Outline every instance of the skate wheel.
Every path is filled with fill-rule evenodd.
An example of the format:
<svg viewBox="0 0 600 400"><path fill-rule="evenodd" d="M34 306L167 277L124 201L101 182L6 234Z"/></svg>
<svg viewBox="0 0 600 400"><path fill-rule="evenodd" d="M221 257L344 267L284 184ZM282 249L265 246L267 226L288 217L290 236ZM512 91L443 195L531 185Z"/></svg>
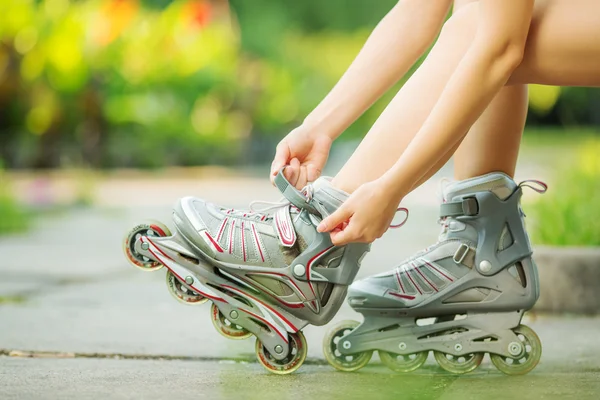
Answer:
<svg viewBox="0 0 600 400"><path fill-rule="evenodd" d="M453 374L462 374L470 372L476 369L481 363L485 353L474 353L458 356L437 351L434 351L434 357L441 368Z"/></svg>
<svg viewBox="0 0 600 400"><path fill-rule="evenodd" d="M224 316L224 315L214 303L211 306L211 320L216 330L221 334L226 337L230 339L239 340L245 339L253 335L243 327L232 322Z"/></svg>
<svg viewBox="0 0 600 400"><path fill-rule="evenodd" d="M284 360L276 360L263 345L260 340L256 339L256 345L255 349L258 360L268 371L280 375L289 374L297 370L302 365L306 358L307 352L307 343L305 337L301 331L297 331L299 332L287 334L290 340L289 347L289 354Z"/></svg>
<svg viewBox="0 0 600 400"><path fill-rule="evenodd" d="M403 355L379 350L378 353L383 364L394 371L404 373L411 372L421 367L426 362L428 355L428 351L424 351L406 355Z"/></svg>
<svg viewBox="0 0 600 400"><path fill-rule="evenodd" d="M135 250L135 243L142 237L164 237L172 235L169 229L163 224L157 221L150 221L136 226L127 233L123 242L123 250L128 261L134 266L145 271L154 271L159 269L163 266L160 262L153 260L146 256L139 253Z"/></svg>
<svg viewBox="0 0 600 400"><path fill-rule="evenodd" d="M373 352L371 351L367 351L349 355L344 355L339 351L338 346L339 342L342 337L356 328L360 323L357 321L348 320L341 322L332 328L324 338L323 343L323 349L325 357L329 363L331 365L338 370L348 372L356 371L364 367L371 359Z"/></svg>
<svg viewBox="0 0 600 400"><path fill-rule="evenodd" d="M200 294L197 293L190 288L170 271L167 271L166 277L166 281L167 287L171 295L177 300L182 303L190 305L197 305L205 303L208 299Z"/></svg>
<svg viewBox="0 0 600 400"><path fill-rule="evenodd" d="M496 354L490 354L491 361L498 370L508 375L523 375L533 370L540 360L542 351L542 345L540 339L532 329L525 325L520 325L513 330L519 339L523 347L523 351L519 358L511 358Z"/></svg>

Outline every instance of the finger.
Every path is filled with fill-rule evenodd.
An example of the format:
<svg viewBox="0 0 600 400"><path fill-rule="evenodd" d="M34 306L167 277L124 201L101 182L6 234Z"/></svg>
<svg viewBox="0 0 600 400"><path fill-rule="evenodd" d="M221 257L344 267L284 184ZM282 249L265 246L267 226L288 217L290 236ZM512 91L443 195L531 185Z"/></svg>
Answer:
<svg viewBox="0 0 600 400"><path fill-rule="evenodd" d="M307 181L309 182L313 182L318 179L318 178L321 174L321 170L314 165L315 164L310 164L306 166L307 172Z"/></svg>
<svg viewBox="0 0 600 400"><path fill-rule="evenodd" d="M288 182L293 185L296 180L297 180L298 172L293 166L289 165L288 164L283 171L284 176Z"/></svg>
<svg viewBox="0 0 600 400"><path fill-rule="evenodd" d="M295 186L300 174L300 164L297 158L293 158L290 162L290 163L284 170L284 175L288 181L291 185Z"/></svg>
<svg viewBox="0 0 600 400"><path fill-rule="evenodd" d="M289 147L286 142L282 141L277 147L275 156L271 166L271 177L273 177L288 163L290 156L290 151Z"/></svg>
<svg viewBox="0 0 600 400"><path fill-rule="evenodd" d="M350 208L342 206L336 211L332 214L323 220L321 222L318 226L317 229L318 232L329 232L341 225L345 222L349 220L353 213Z"/></svg>
<svg viewBox="0 0 600 400"><path fill-rule="evenodd" d="M306 166L302 165L300 168L299 177L297 182L295 186L299 190L305 187L307 183L307 170Z"/></svg>
<svg viewBox="0 0 600 400"><path fill-rule="evenodd" d="M341 246L350 243L355 242L359 242L360 238L355 229L351 228L348 228L343 230L335 229L330 233L330 237L332 242L335 246Z"/></svg>

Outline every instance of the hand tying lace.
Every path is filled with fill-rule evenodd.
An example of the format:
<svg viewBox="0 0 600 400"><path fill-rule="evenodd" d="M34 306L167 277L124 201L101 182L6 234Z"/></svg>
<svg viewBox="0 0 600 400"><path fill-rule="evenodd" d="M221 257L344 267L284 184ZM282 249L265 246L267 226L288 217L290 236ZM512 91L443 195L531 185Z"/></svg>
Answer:
<svg viewBox="0 0 600 400"><path fill-rule="evenodd" d="M392 220L398 211L402 211L408 216L408 210L404 208L398 208L399 199L391 198L389 189L383 181L377 180L362 185L331 215L324 219L316 229L320 232L330 232L332 243L339 246L354 242L370 243L381 236L390 228L397 228L402 226L406 220L398 224L392 224Z"/></svg>

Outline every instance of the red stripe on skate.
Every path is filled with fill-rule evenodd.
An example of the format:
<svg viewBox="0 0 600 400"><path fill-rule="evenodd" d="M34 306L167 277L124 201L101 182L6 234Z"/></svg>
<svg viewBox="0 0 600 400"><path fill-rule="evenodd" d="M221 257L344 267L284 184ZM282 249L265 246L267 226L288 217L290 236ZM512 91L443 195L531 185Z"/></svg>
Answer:
<svg viewBox="0 0 600 400"><path fill-rule="evenodd" d="M262 317L245 309L241 308L240 309L240 310L260 320L267 325L275 332L287 343L289 343L289 339L280 333L278 329L269 322L269 321Z"/></svg>
<svg viewBox="0 0 600 400"><path fill-rule="evenodd" d="M389 291L389 295L390 294L397 297L410 300L414 300L415 298L415 296L401 294L391 291Z"/></svg>
<svg viewBox="0 0 600 400"><path fill-rule="evenodd" d="M223 250L219 245L206 230L205 233L208 238L217 251L221 253L223 252Z"/></svg>
<svg viewBox="0 0 600 400"><path fill-rule="evenodd" d="M263 262L265 261L260 242L254 224L251 224L251 226L255 241L260 254L261 258Z"/></svg>
<svg viewBox="0 0 600 400"><path fill-rule="evenodd" d="M438 290L436 286L428 280L425 276L419 269L420 268L415 268L417 271L430 286L437 292L438 292Z"/></svg>
<svg viewBox="0 0 600 400"><path fill-rule="evenodd" d="M310 275L312 263L319 257L326 252L335 246L332 245L314 256L308 261L306 268L306 273L307 281L312 292L316 298L316 294L313 287L312 283L310 279Z"/></svg>
<svg viewBox="0 0 600 400"><path fill-rule="evenodd" d="M233 246L233 237L235 226L236 220L234 219L233 218L232 223L231 230L229 236L229 254L232 254Z"/></svg>
<svg viewBox="0 0 600 400"><path fill-rule="evenodd" d="M421 261L425 262L428 266L432 268L436 271L442 275L451 282L453 282L453 279L448 276L428 262L425 259L421 258Z"/></svg>
<svg viewBox="0 0 600 400"><path fill-rule="evenodd" d="M221 226L218 233L216 240L219 241L221 238L224 231L224 229L228 221L228 218L225 218L222 222Z"/></svg>
<svg viewBox="0 0 600 400"><path fill-rule="evenodd" d="M271 311L276 315L283 321L291 327L294 332L296 332L299 330L291 322L277 311L270 306L258 299L249 294L242 292L238 289L235 288L228 285L223 285L221 286L231 290L241 295L246 296L256 301Z"/></svg>
<svg viewBox="0 0 600 400"><path fill-rule="evenodd" d="M141 237L141 242L143 243L145 238L149 242L154 246L163 256L172 261L175 262L175 260L165 253L157 246L147 237ZM148 250L156 257L155 253L152 252L151 249ZM161 261L162 264L165 265L165 263Z"/></svg>
<svg viewBox="0 0 600 400"><path fill-rule="evenodd" d="M275 215L275 223L281 240L284 245L288 246L292 246L295 242L295 233L294 229L291 225L291 222L288 220L286 212L289 212L285 208L281 208Z"/></svg>
<svg viewBox="0 0 600 400"><path fill-rule="evenodd" d="M167 236L163 229L162 229L158 226L153 224L149 226L151 227L150 228L154 230L164 237L166 237Z"/></svg>
<svg viewBox="0 0 600 400"><path fill-rule="evenodd" d="M169 268L168 263L164 262L157 254L152 251L152 249L149 249L149 252L158 260L169 269L169 271L175 275L181 282L185 282L185 279L175 272L173 269ZM225 302L225 300L219 297L216 297L202 291L196 287L192 285L188 285L198 293L199 293L205 297L212 299L212 300ZM156 249L160 252L164 254L159 248L155 246ZM165 255L166 257L170 259L166 254Z"/></svg>
<svg viewBox="0 0 600 400"><path fill-rule="evenodd" d="M407 293L406 292L403 287L401 280L401 277L399 271L399 267L395 269L397 280L399 284L399 286L403 293Z"/></svg>
<svg viewBox="0 0 600 400"><path fill-rule="evenodd" d="M408 269L407 268L406 273L407 275L410 280L413 284L413 285L417 290L420 294L423 294L420 289L418 285L416 283L412 278L410 272L412 270Z"/></svg>
<svg viewBox="0 0 600 400"><path fill-rule="evenodd" d="M245 237L244 227L244 223L242 220L241 227L241 241L242 243L243 259L245 263L247 260L246 254Z"/></svg>

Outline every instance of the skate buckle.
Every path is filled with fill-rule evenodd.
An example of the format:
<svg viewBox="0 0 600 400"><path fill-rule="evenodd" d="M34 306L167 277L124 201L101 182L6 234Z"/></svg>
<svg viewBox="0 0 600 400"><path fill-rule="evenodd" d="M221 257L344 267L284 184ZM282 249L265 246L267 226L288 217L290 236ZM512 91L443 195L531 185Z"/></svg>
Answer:
<svg viewBox="0 0 600 400"><path fill-rule="evenodd" d="M463 243L462 243L456 251L453 257L453 261L457 264L461 264L464 260L469 252L470 248L467 244Z"/></svg>
<svg viewBox="0 0 600 400"><path fill-rule="evenodd" d="M462 205L463 215L468 216L474 216L478 215L479 211L479 207L478 202L476 197L467 197L462 200Z"/></svg>

